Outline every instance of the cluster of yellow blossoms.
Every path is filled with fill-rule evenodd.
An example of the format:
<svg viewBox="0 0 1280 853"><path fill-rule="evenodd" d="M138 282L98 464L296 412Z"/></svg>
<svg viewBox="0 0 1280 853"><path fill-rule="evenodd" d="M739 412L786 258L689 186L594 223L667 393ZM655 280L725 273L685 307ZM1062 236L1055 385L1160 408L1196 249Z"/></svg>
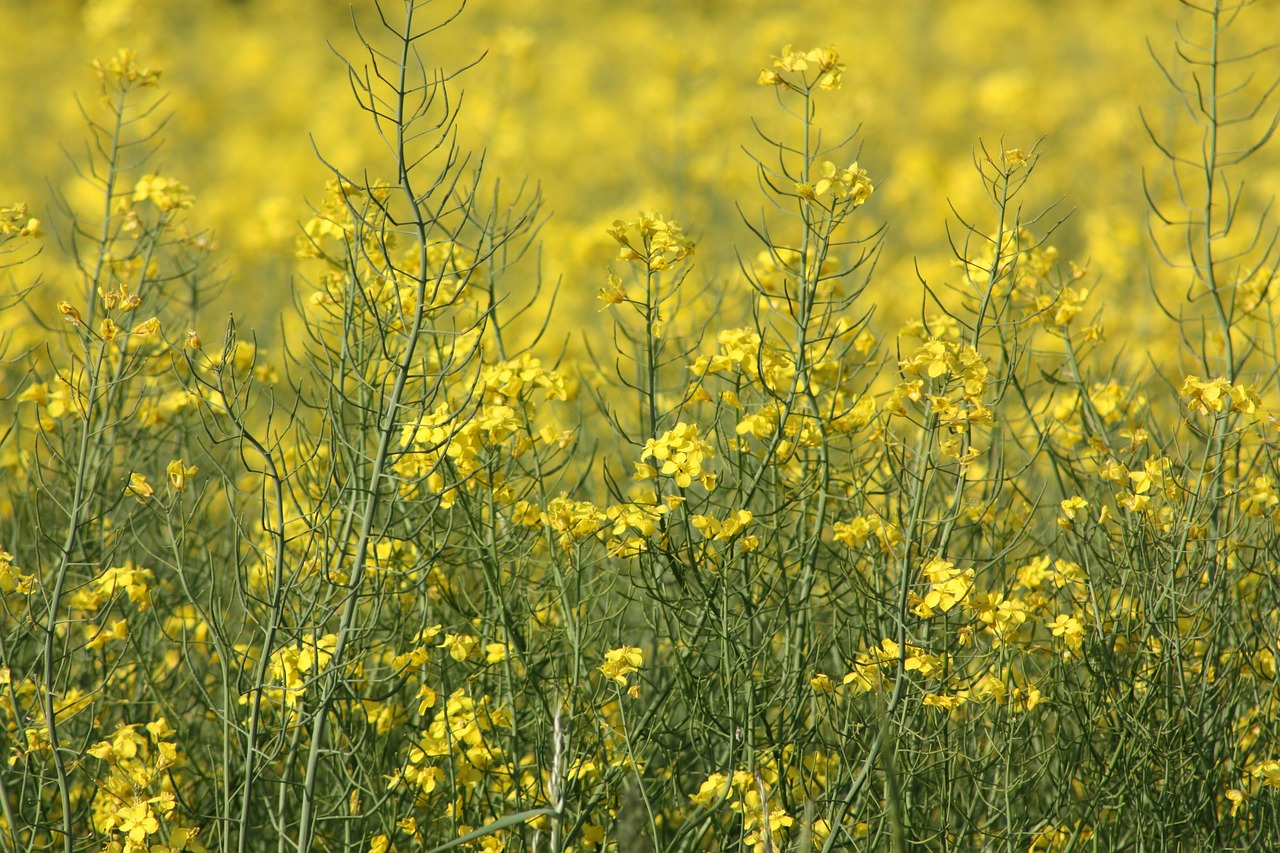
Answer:
<svg viewBox="0 0 1280 853"><path fill-rule="evenodd" d="M834 46L815 48L805 51L797 51L790 45L786 45L779 56L773 57L772 69L763 69L757 79L758 85L783 87L800 91L808 91L815 87L829 91L840 89L844 67ZM807 75L811 72L816 75L812 83Z"/></svg>
<svg viewBox="0 0 1280 853"><path fill-rule="evenodd" d="M635 263L650 271L660 271L668 269L691 255L695 244L685 236L683 230L679 224L656 213L641 213L635 221L616 220L608 230L608 234L619 244L618 260ZM611 292L616 292L620 284L611 283ZM622 299L606 299L615 302Z"/></svg>
<svg viewBox="0 0 1280 853"><path fill-rule="evenodd" d="M697 425L681 422L661 436L647 440L642 450L641 463L637 463L637 479L649 479L659 475L670 476L681 489L688 488L695 479L708 491L714 490L717 476L703 468L706 460L714 455L714 447L701 436ZM661 464L660 470L643 462L650 457Z"/></svg>
<svg viewBox="0 0 1280 853"><path fill-rule="evenodd" d="M86 752L106 766L92 803L93 828L107 838L103 853L205 853L206 849L200 841L198 828L185 823L177 809L178 797L173 787L171 770L181 768L182 760L174 737L176 733L163 716L144 725L126 724L118 726L110 739L99 741Z"/></svg>

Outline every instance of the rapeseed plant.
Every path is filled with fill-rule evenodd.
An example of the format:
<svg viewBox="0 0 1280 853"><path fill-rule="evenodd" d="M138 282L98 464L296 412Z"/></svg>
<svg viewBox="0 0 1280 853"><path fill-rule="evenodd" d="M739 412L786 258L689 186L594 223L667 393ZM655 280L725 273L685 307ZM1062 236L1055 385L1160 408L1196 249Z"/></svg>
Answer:
<svg viewBox="0 0 1280 853"><path fill-rule="evenodd" d="M174 76L143 53L118 49L93 64L82 188L58 193L54 217L17 203L0 210L0 258L15 284L5 314L26 307L39 322L4 339L5 427L0 433L0 725L0 838L5 849L160 853L270 850L689 851L1265 849L1280 842L1276 680L1280 496L1276 466L1275 257L1262 205L1249 206L1232 176L1272 135L1250 83L1233 70L1266 59L1231 49L1250 4L1184 5L1174 61L1160 65L1191 123L1145 120L1176 191L1149 177L1152 299L1168 321L1145 366L1114 346L1106 330L1128 322L1107 291L1136 268L1121 235L1089 263L1062 259L1080 246L1035 188L1060 178L1049 146L977 145L948 230L929 239L950 249L951 265L884 266L892 233L866 221L913 201L892 164L928 161L925 152L855 144L846 114L872 100L873 44L785 46L739 82L774 98L779 120L761 119L740 176L714 169L690 186L756 187L758 204L739 208L751 244L728 266L727 224L678 191L571 239L544 227L539 190L504 188L466 144L456 72L426 64L460 10L406 0L356 11L356 46L341 65L380 156L320 122L316 139L328 180L293 244L299 292L277 338L210 326L218 243L195 225L221 191L160 157L162 87ZM537 235L592 247L593 283L541 296ZM505 94L535 62L535 35L502 31ZM130 5L102 0L83 10L93 28L111 32ZM1011 98L1017 80L984 79L973 96L980 107ZM607 328L562 339L564 307ZM882 277L912 300L877 311ZM657 129L668 119L645 89L635 97ZM65 263L38 252L51 233L69 249ZM501 92L481 95L480 114L498 117ZM43 295L31 285L46 260L55 269ZM708 167L700 158L672 169L687 178Z"/></svg>

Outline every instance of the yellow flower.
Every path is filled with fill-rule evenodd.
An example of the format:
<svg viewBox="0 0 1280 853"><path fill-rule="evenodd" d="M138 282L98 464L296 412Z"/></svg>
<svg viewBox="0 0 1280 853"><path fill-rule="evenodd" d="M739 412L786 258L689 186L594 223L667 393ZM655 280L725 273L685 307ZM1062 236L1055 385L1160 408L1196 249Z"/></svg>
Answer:
<svg viewBox="0 0 1280 853"><path fill-rule="evenodd" d="M166 467L166 470L171 488L175 491L180 492L184 490L188 479L198 471L198 467L194 466L186 466L182 460L175 459L170 461Z"/></svg>
<svg viewBox="0 0 1280 853"><path fill-rule="evenodd" d="M1274 480L1269 476L1263 475L1253 479L1252 484L1241 489L1242 495L1240 502L1240 507L1242 511L1251 516L1261 516L1280 503L1280 497L1277 493Z"/></svg>
<svg viewBox="0 0 1280 853"><path fill-rule="evenodd" d="M627 687L627 675L638 672L643 663L643 649L636 647L624 646L608 651L605 656L605 662L598 669L608 678L620 687Z"/></svg>
<svg viewBox="0 0 1280 853"><path fill-rule="evenodd" d="M109 78L118 85L135 84L145 87L157 86L161 72L147 68L142 68L137 65L135 51L128 49L121 49L107 61L95 60L92 65L98 76L105 83Z"/></svg>
<svg viewBox="0 0 1280 853"><path fill-rule="evenodd" d="M156 316L151 318L136 325L132 331L132 334L141 337L146 337L157 333L160 329L160 321Z"/></svg>
<svg viewBox="0 0 1280 853"><path fill-rule="evenodd" d="M1081 622L1075 617L1065 614L1060 614L1048 625L1053 636L1062 638L1063 642L1072 650L1079 650L1083 644L1084 628Z"/></svg>
<svg viewBox="0 0 1280 853"><path fill-rule="evenodd" d="M479 644L479 638L471 635L447 633L438 647L445 648L453 659L460 662L467 660Z"/></svg>
<svg viewBox="0 0 1280 853"><path fill-rule="evenodd" d="M628 301L628 294L621 282L621 277L611 273L608 277L606 286L601 288L598 293L598 299L605 303L600 310Z"/></svg>
<svg viewBox="0 0 1280 853"><path fill-rule="evenodd" d="M704 480L703 463L715 452L711 444L702 438L697 425L679 422L676 426L659 437L647 440L642 450L641 459L653 458L662 463L661 471L662 475L672 476L681 488L688 488L696 478L709 490L714 489L714 480Z"/></svg>
<svg viewBox="0 0 1280 853"><path fill-rule="evenodd" d="M74 325L83 325L82 317L78 310L66 300L62 300L57 303L57 309L66 321Z"/></svg>
<svg viewBox="0 0 1280 853"><path fill-rule="evenodd" d="M102 649L109 641L122 641L128 638L127 620L123 619L113 620L111 627L103 627L90 623L85 626L86 648L93 649Z"/></svg>
<svg viewBox="0 0 1280 853"><path fill-rule="evenodd" d="M1256 779L1260 780L1264 785L1275 787L1280 787L1280 759L1272 759L1258 763L1250 769L1251 775Z"/></svg>
<svg viewBox="0 0 1280 853"><path fill-rule="evenodd" d="M641 212L635 221L616 220L607 232L620 246L618 260L634 261L650 270L659 271L667 269L677 262L683 260L693 253L694 243L686 238L680 225L673 220L665 219L661 214ZM620 285L615 287L612 282L607 292L616 293ZM606 291L601 291L603 299Z"/></svg>
<svg viewBox="0 0 1280 853"><path fill-rule="evenodd" d="M1014 710L1031 712L1036 706L1049 700L1035 685L1024 688L1016 687L1012 695Z"/></svg>
<svg viewBox="0 0 1280 853"><path fill-rule="evenodd" d="M958 695L945 695L930 693L924 696L922 700L922 704L927 707L934 707L945 710L954 710L966 702L965 697Z"/></svg>
<svg viewBox="0 0 1280 853"><path fill-rule="evenodd" d="M859 206L867 201L874 189L865 169L861 169L856 162L845 168L838 167L832 161L824 161L821 165L822 178L818 180L816 184L809 188L810 197L822 197L830 193L838 200L847 200L854 206Z"/></svg>
<svg viewBox="0 0 1280 853"><path fill-rule="evenodd" d="M940 558L933 558L923 568L923 572L930 581L930 587L915 608L915 612L923 618L928 618L936 612L945 612L966 599L971 591L974 583L974 572L972 568L962 570L956 567L951 561Z"/></svg>
<svg viewBox="0 0 1280 853"><path fill-rule="evenodd" d="M718 773L713 773L702 783L698 792L690 795L690 799L696 804L705 808L709 808L720 800L722 796L728 795L729 787L729 780L725 775Z"/></svg>
<svg viewBox="0 0 1280 853"><path fill-rule="evenodd" d="M437 693L433 689L426 685L421 685L416 696L419 700L418 711L419 715L424 715L428 709L434 705L437 699Z"/></svg>
<svg viewBox="0 0 1280 853"><path fill-rule="evenodd" d="M116 813L116 820L121 831L127 833L130 841L136 844L142 844L148 835L158 832L160 824L153 814L148 803L142 802L123 806Z"/></svg>
<svg viewBox="0 0 1280 853"><path fill-rule="evenodd" d="M833 46L814 48L807 51L794 51L791 45L786 45L779 56L773 57L773 66L777 71L765 69L756 80L759 85L780 85L799 90L812 91L814 84L810 80L815 80L817 88L830 91L840 88L844 66L839 60L839 54ZM812 69L816 71L816 78L808 78L807 73ZM778 70L790 75L790 79L779 74Z"/></svg>
<svg viewBox="0 0 1280 853"><path fill-rule="evenodd" d="M163 211L193 207L194 199L186 185L174 179L148 174L139 179L136 184L132 196L132 201L137 202L149 201Z"/></svg>
<svg viewBox="0 0 1280 853"><path fill-rule="evenodd" d="M1069 521L1077 519L1077 512L1088 507L1089 505L1088 501L1081 497L1077 496L1073 496L1062 501L1060 505L1063 513Z"/></svg>
<svg viewBox="0 0 1280 853"><path fill-rule="evenodd" d="M145 504L147 500L154 495L154 489L148 482L145 475L137 473L131 473L129 482L124 489L124 493L133 495L139 502Z"/></svg>

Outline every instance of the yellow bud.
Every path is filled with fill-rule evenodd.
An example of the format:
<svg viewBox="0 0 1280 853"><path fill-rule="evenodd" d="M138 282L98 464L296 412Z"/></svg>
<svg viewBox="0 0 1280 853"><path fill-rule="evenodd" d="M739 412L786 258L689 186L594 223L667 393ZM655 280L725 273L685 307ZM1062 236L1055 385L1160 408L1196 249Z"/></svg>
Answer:
<svg viewBox="0 0 1280 853"><path fill-rule="evenodd" d="M83 321L81 316L77 309L68 302L64 300L57 303L57 309L70 324L82 325Z"/></svg>

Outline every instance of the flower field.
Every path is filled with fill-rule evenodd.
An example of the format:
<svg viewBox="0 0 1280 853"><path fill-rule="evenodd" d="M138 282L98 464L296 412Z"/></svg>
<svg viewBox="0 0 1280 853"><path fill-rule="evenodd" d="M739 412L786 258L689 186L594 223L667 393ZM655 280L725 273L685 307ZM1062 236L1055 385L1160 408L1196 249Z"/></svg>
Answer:
<svg viewBox="0 0 1280 853"><path fill-rule="evenodd" d="M832 853L836 851L1256 851L1280 849L1280 249L1271 203L1280 186L1278 4L1218 0L856 2L425 0L304 4L282 0L53 0L0 6L0 101L17 121L0 179L0 850L129 853L300 851L535 853Z"/></svg>

